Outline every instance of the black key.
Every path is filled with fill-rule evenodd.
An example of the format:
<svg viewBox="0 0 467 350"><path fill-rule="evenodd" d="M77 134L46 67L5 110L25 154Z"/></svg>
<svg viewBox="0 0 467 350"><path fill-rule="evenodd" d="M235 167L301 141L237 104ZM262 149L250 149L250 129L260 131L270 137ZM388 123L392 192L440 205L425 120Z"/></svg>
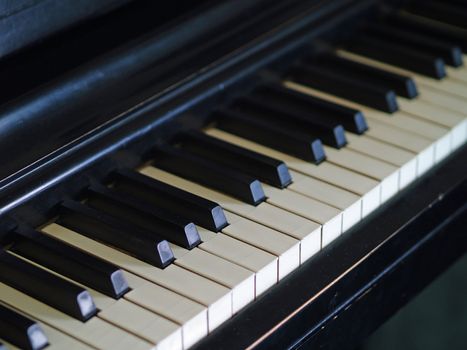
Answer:
<svg viewBox="0 0 467 350"><path fill-rule="evenodd" d="M442 59L425 54L421 54L413 49L409 49L400 45L385 43L370 37L363 34L359 34L357 39L352 40L346 48L349 51L396 66L424 75L437 79L441 79L446 76L446 72L444 62Z"/></svg>
<svg viewBox="0 0 467 350"><path fill-rule="evenodd" d="M322 144L320 139L308 136L303 133L295 133L259 120L255 120L241 113L227 110L217 111L214 116L217 123L218 128L241 137L291 155L306 161L309 161L319 165L326 158Z"/></svg>
<svg viewBox="0 0 467 350"><path fill-rule="evenodd" d="M177 139L179 146L189 152L211 160L215 162L224 164L235 168L243 173L253 176L264 182L279 188L284 188L292 182L292 178L286 165L281 161L229 143L197 131L190 131L178 136Z"/></svg>
<svg viewBox="0 0 467 350"><path fill-rule="evenodd" d="M129 290L129 288L122 271L117 267L105 261L95 257L37 231L23 229L23 230L15 232L8 250L12 252L82 284L87 286L113 298L119 298Z"/></svg>
<svg viewBox="0 0 467 350"><path fill-rule="evenodd" d="M407 7L407 10L412 13L439 21L447 23L451 25L456 26L467 29L467 8L466 4L462 5L458 4L447 4L443 1L432 1L426 1L420 2L416 1Z"/></svg>
<svg viewBox="0 0 467 350"><path fill-rule="evenodd" d="M410 49L413 48L419 52L442 58L446 64L456 67L462 66L463 64L462 49L458 46L443 42L422 34L399 29L395 26L391 26L390 24L380 24L376 25L368 25L365 30L366 34L380 41L400 45Z"/></svg>
<svg viewBox="0 0 467 350"><path fill-rule="evenodd" d="M34 350L38 350L42 349L48 345L48 340L40 325L26 317L0 304L0 337L13 345L22 349Z"/></svg>
<svg viewBox="0 0 467 350"><path fill-rule="evenodd" d="M90 294L84 289L61 278L29 263L11 254L2 251L0 254L0 281L26 294L81 321L86 321L96 314L97 310Z"/></svg>
<svg viewBox="0 0 467 350"><path fill-rule="evenodd" d="M391 15L385 18L385 22L402 30L410 31L418 34L425 35L438 41L461 47L464 53L467 53L467 30L463 30L459 28L453 28L438 22L427 22L417 16L412 15L408 13L400 13Z"/></svg>
<svg viewBox="0 0 467 350"><path fill-rule="evenodd" d="M173 253L167 241L164 239L122 220L97 210L75 201L67 200L61 204L60 215L57 220L59 224L86 236L112 246L125 252L156 267L162 268L170 264L174 259Z"/></svg>
<svg viewBox="0 0 467 350"><path fill-rule="evenodd" d="M363 104L388 113L392 113L398 111L398 106L395 92L380 85L372 85L366 82L349 78L338 73L324 66L311 62L308 64L301 64L294 67L289 73L288 79L344 98L350 100Z"/></svg>
<svg viewBox="0 0 467 350"><path fill-rule="evenodd" d="M309 95L301 93L292 89L287 88L277 84L265 84L256 89L252 94L265 100L270 101L269 103L285 105L290 112L295 114L312 115L319 116L334 121L339 124L343 125L346 130L358 134L363 134L368 128L364 115L360 111L343 106Z"/></svg>
<svg viewBox="0 0 467 350"><path fill-rule="evenodd" d="M197 224L211 231L218 232L228 225L225 215L221 206L216 203L162 182L156 180L132 170L120 170L113 174L113 181L112 188L116 191L140 199L148 204L166 208L176 214L194 221Z"/></svg>
<svg viewBox="0 0 467 350"><path fill-rule="evenodd" d="M345 136L344 129L340 124L331 119L324 117L313 111L309 111L306 116L296 113L290 112L289 106L258 96L239 99L235 104L235 108L251 118L259 119L266 123L272 124L279 128L312 137L319 137L323 143L336 148L340 148L346 145L347 141Z"/></svg>
<svg viewBox="0 0 467 350"><path fill-rule="evenodd" d="M154 165L167 171L227 194L253 205L258 205L266 199L261 183L256 179L250 176L242 174L234 169L194 156L172 147L163 147L161 146L153 150Z"/></svg>
<svg viewBox="0 0 467 350"><path fill-rule="evenodd" d="M89 206L102 211L139 226L148 232L152 232L156 235L181 246L187 249L191 249L202 243L195 225L187 219L174 215L166 210L163 210L157 207L119 193L102 186L95 185L90 187L87 192L88 196L86 203Z"/></svg>
<svg viewBox="0 0 467 350"><path fill-rule="evenodd" d="M417 87L413 79L406 76L393 73L387 71L363 64L332 54L323 54L316 58L315 60L320 67L325 67L350 79L361 81L369 84L383 86L384 88L394 90L396 94L410 99L415 98L418 94Z"/></svg>

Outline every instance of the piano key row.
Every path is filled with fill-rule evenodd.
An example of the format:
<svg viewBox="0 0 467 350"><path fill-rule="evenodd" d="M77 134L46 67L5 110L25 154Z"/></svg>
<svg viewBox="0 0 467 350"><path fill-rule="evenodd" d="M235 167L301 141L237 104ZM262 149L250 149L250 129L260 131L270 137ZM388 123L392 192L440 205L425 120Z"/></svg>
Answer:
<svg viewBox="0 0 467 350"><path fill-rule="evenodd" d="M67 342L75 347L116 348L147 348L154 344L159 348L187 348L231 316L345 231L465 142L467 131L466 122L467 72L461 65L458 46L425 41L418 28L428 27L442 38L451 37L449 30L436 30L437 24L420 24L406 14L389 18L388 25L400 22L415 32L403 39L383 26L336 52L309 59L291 69L281 84L266 84L213 115L214 127L179 135L171 145L157 148L152 153L153 162L136 172L125 170L115 173L106 185L92 185L79 200L63 202L57 222L40 228L41 232L17 230L7 235L6 251L1 255L1 304L15 314L15 319L23 318L45 330L51 345ZM3 342L31 342L30 333L21 328L11 339L11 334L0 334ZM44 332L37 336L38 348L45 345ZM375 37L388 40L373 47ZM38 283L28 285L25 281L32 278ZM10 316L8 325L16 326ZM453 67L444 68L444 61Z"/></svg>

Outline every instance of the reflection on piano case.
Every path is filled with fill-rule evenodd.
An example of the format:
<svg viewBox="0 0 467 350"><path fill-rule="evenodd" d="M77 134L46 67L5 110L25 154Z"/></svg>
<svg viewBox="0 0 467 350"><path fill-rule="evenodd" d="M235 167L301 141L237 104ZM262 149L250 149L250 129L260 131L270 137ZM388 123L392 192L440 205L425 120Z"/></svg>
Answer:
<svg viewBox="0 0 467 350"><path fill-rule="evenodd" d="M176 1L169 5L137 0L127 3L121 0L65 21L9 47L0 60L0 74L10 87L0 98L0 155L3 159L0 184L0 348L51 349L172 349L307 348L352 349L466 251L467 169L467 69L463 66L467 45L467 8L462 1L335 1L201 1L195 6L189 1ZM45 4L39 1L32 11L40 14ZM58 2L52 2L53 14L59 11Z"/></svg>

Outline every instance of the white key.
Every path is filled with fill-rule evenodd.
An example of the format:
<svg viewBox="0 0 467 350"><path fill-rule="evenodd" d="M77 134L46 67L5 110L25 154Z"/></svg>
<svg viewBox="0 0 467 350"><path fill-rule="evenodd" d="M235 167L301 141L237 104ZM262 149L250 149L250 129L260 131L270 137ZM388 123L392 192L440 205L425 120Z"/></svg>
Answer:
<svg viewBox="0 0 467 350"><path fill-rule="evenodd" d="M338 150L330 147L324 146L327 158L330 162L374 179L380 181L381 191L381 201L384 202L397 193L399 188L399 173L398 168L390 164L364 155L349 149L342 149Z"/></svg>
<svg viewBox="0 0 467 350"><path fill-rule="evenodd" d="M348 146L349 148L387 162L396 166L399 167L399 188L401 189L405 187L415 179L417 175L417 162L416 155L413 153L379 141L374 139L368 138L350 133L347 134Z"/></svg>
<svg viewBox="0 0 467 350"><path fill-rule="evenodd" d="M301 242L294 238L257 223L244 218L229 212L224 211L230 224L222 231L227 235L266 251L277 256L279 260L278 271L278 280L280 280L299 266L301 262L321 249L321 242L320 231L316 231L315 235L309 235ZM301 254L307 255L301 258ZM311 242L304 242L308 240Z"/></svg>
<svg viewBox="0 0 467 350"><path fill-rule="evenodd" d="M318 165L313 164L253 142L214 128L206 131L209 135L220 138L226 141L271 157L279 159L285 162L289 168L312 177L354 193L362 197L362 217L366 216L380 205L381 201L380 192L381 188L379 183L375 180L340 167L325 161Z"/></svg>
<svg viewBox="0 0 467 350"><path fill-rule="evenodd" d="M79 350L91 350L91 347L75 339L64 333L59 331L54 328L35 319L16 309L15 311L26 316L27 317L34 320L39 325L46 335L48 340L49 345L45 348L48 350L74 349ZM1 343L2 342L7 346L8 350L13 349L18 349L18 348L1 339ZM5 303L0 302L1 305Z"/></svg>
<svg viewBox="0 0 467 350"><path fill-rule="evenodd" d="M451 149L457 148L467 140L467 125L465 103L467 96L467 84L452 79L448 77L442 80L437 80L430 78L384 63L368 58L345 51L339 50L337 54L350 59L372 66L412 77L418 86L420 96L411 103L401 98L398 104L406 110L409 110L418 117L438 123L452 129L451 136Z"/></svg>
<svg viewBox="0 0 467 350"><path fill-rule="evenodd" d="M90 239L68 229L56 224L51 224L41 229L42 231L50 235L67 243L110 262L130 272L195 301L207 307L208 309L208 323L210 332L211 331L232 316L232 300L231 291L227 288L223 286L191 272L172 264L162 270L105 245Z"/></svg>
<svg viewBox="0 0 467 350"><path fill-rule="evenodd" d="M152 344L156 344L158 349L182 349L182 339L181 328L174 323L160 316L130 302L122 298L117 300L103 294L57 273L22 257L15 254L15 256L43 269L47 271L84 288L91 294L96 305L99 310L98 317L105 320L114 325L136 335ZM131 317L124 316L131 313Z"/></svg>
<svg viewBox="0 0 467 350"><path fill-rule="evenodd" d="M342 212L335 208L313 199L287 189L281 190L266 184L263 186L268 202L276 206L311 220L322 225L322 245L323 247L339 236L342 232Z"/></svg>
<svg viewBox="0 0 467 350"><path fill-rule="evenodd" d="M307 251L310 249L306 244L313 243L318 232L321 232L321 226L314 222L264 202L257 206L253 206L231 197L184 179L151 166L140 169L140 172L146 175L193 193L197 195L211 200L219 204L225 209L231 212L291 236L301 241L300 249ZM312 237L312 240L305 238Z"/></svg>
<svg viewBox="0 0 467 350"><path fill-rule="evenodd" d="M313 95L333 102L364 111L370 129L364 135L378 140L383 141L410 151L417 153L418 157L417 162L417 168L419 176L434 165L436 149L439 148L438 153L444 153L445 147L450 145L449 136L439 141L420 136L411 130L411 126L397 121L391 122L391 119L397 118L397 112L390 117L381 112L329 94L298 84L291 82L286 82L285 85L290 88L304 93ZM391 125L391 123L399 123L398 127Z"/></svg>
<svg viewBox="0 0 467 350"><path fill-rule="evenodd" d="M207 335L208 331L207 310L204 306L171 291L139 277L124 270L124 273L129 285L132 290L125 295L124 298L131 301L168 319L182 326L182 331L183 347L188 348Z"/></svg>
<svg viewBox="0 0 467 350"><path fill-rule="evenodd" d="M361 220L362 202L359 196L347 191L311 177L299 173L291 169L290 171L293 181L287 188L291 190L330 205L341 210L342 210L342 232L344 232L352 226Z"/></svg>
<svg viewBox="0 0 467 350"><path fill-rule="evenodd" d="M182 339L181 330L179 326L147 310L124 299L120 299L98 313L99 317L128 331L144 339L153 344L156 344L156 349L182 349Z"/></svg>
<svg viewBox="0 0 467 350"><path fill-rule="evenodd" d="M203 242L198 247L201 249L223 258L249 270L255 272L255 297L264 292L278 281L278 257L254 246L233 238L221 232L215 233L204 228L198 227L198 231Z"/></svg>
<svg viewBox="0 0 467 350"><path fill-rule="evenodd" d="M46 305L0 282L0 297L2 302L12 307L37 320L73 337L90 346L100 349L156 349L150 343L114 326L98 317L94 317L86 322L81 322Z"/></svg>
<svg viewBox="0 0 467 350"><path fill-rule="evenodd" d="M256 288L254 284L255 280L253 272L210 253L196 248L189 250L176 246L171 245L173 251L176 259L175 264L200 275L210 279L218 283L227 287L232 290L232 307L233 313L236 313L250 302L254 300L255 296L254 292Z"/></svg>
<svg viewBox="0 0 467 350"><path fill-rule="evenodd" d="M341 56L347 58L369 65L395 73L412 77L419 87L426 86L435 88L437 90L443 91L451 95L463 98L467 97L467 86L461 82L451 79L448 77L441 80L434 79L414 72L385 63L369 58L343 50L339 50L335 52Z"/></svg>

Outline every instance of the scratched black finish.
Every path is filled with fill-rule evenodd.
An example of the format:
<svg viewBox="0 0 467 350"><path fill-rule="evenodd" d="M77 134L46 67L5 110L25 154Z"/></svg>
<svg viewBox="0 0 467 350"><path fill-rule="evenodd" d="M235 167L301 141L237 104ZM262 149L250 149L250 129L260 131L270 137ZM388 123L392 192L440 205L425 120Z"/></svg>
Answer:
<svg viewBox="0 0 467 350"><path fill-rule="evenodd" d="M432 234L437 229L449 221L457 210L467 202L467 191L465 187L457 189L454 202L439 201L439 194L445 194L461 181L465 181L467 172L467 145L460 151L398 195L363 222L335 241L320 254L306 263L230 321L226 323L198 344L194 349L233 349L244 348L254 343L268 332L272 332L258 343L257 349L297 347L302 344L306 348L351 349L415 295L417 291L437 276L440 271L445 269L461 254L467 251L467 239L456 227ZM378 246L378 249L358 265L347 271L357 261ZM327 286L331 286L314 300L311 298ZM438 201L437 211L431 211L430 204ZM387 290L376 288L381 283L383 287L392 284ZM439 254L436 246L444 248L444 254ZM460 227L465 230L465 213ZM428 211L419 220L418 216L424 210ZM340 315L345 316L345 322L340 322ZM308 303L301 311L297 309ZM420 252L413 255L412 249ZM344 273L340 280L335 279ZM360 312L366 316L361 319ZM357 318L360 322L351 322Z"/></svg>

